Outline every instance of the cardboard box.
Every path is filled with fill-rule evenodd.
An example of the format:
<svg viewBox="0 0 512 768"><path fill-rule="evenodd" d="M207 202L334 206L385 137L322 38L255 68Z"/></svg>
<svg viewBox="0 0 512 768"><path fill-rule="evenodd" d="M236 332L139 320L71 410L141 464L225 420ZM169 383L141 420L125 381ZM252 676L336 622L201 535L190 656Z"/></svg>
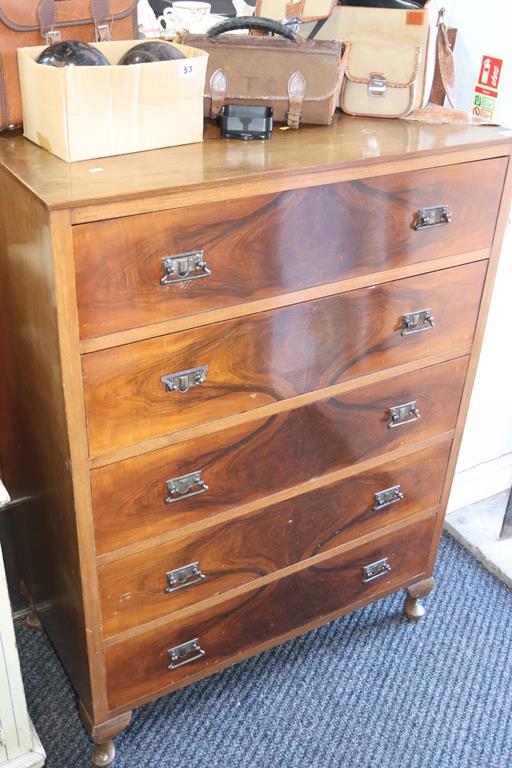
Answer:
<svg viewBox="0 0 512 768"><path fill-rule="evenodd" d="M116 66L122 55L138 42L130 40L94 44L114 66L108 67L72 67L56 68L39 64L35 61L46 46L18 49L24 130L25 137L66 161L77 161L203 141L203 97L208 55L204 51L178 44L187 59L123 66Z"/></svg>

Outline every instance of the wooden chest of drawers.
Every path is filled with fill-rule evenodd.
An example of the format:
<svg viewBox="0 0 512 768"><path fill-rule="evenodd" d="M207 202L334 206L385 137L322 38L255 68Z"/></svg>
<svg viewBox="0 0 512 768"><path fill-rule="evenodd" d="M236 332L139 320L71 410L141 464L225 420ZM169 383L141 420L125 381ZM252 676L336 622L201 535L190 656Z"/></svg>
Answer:
<svg viewBox="0 0 512 768"><path fill-rule="evenodd" d="M79 694L81 716L95 744L93 762L106 766L114 756L113 737L129 723L131 709L397 590L407 588L405 612L412 619L423 615L420 599L432 589L435 557L475 372L509 204L511 133L497 128L455 128L344 117L331 127L276 133L271 142L248 145L220 141L211 125L204 144L67 166L17 136L0 140L1 351L11 363L2 375L0 408L16 437L1 453L3 473L13 493L32 498L14 519L25 586Z"/></svg>

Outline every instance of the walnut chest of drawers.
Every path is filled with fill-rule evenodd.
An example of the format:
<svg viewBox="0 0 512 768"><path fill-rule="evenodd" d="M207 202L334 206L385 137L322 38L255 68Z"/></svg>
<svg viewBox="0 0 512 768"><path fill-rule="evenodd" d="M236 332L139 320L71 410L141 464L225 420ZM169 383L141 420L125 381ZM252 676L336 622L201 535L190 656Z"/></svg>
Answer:
<svg viewBox="0 0 512 768"><path fill-rule="evenodd" d="M67 165L17 136L0 140L1 335L3 360L1 393L3 474L13 494L31 498L13 519L24 585L78 692L81 716L95 744L92 761L105 766L114 757L113 737L129 723L131 709L402 588L407 590L405 612L410 619L422 616L421 598L432 589L434 563L479 352L509 204L511 133L498 128L431 126L403 122L339 118L332 127L277 132L269 143L220 142L215 126L208 126L205 144Z"/></svg>

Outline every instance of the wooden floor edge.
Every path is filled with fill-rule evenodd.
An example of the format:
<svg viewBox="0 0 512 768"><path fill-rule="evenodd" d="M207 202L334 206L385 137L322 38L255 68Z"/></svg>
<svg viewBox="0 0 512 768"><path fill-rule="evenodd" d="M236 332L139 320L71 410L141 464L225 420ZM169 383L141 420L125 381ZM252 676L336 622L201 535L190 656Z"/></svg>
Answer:
<svg viewBox="0 0 512 768"><path fill-rule="evenodd" d="M210 310L146 325L123 331L82 340L80 346L82 354L89 354L103 350L160 337L161 336L227 321L263 312L284 308L299 303L303 303L408 278L414 277L489 259L490 247L475 250L386 270L350 277L334 282L317 285L287 293Z"/></svg>
<svg viewBox="0 0 512 768"><path fill-rule="evenodd" d="M103 467L193 439L198 438L257 420L267 418L317 402L342 395L354 390L393 379L405 374L411 373L470 355L472 344L468 343L462 347L434 355L421 358L345 381L335 385L285 399L236 414L161 436L108 453L104 453L89 458L89 465L91 470Z"/></svg>
<svg viewBox="0 0 512 768"><path fill-rule="evenodd" d="M403 519L382 527L376 530L350 540L338 546L315 555L224 592L210 597L202 601L147 622L138 626L129 628L113 635L104 638L103 647L107 648L113 645L117 645L126 641L182 620L202 611L266 586L286 577L367 544L414 524L436 517L438 512L438 505L408 516Z"/></svg>
<svg viewBox="0 0 512 768"><path fill-rule="evenodd" d="M232 507L225 511L174 530L98 555L96 561L99 569L111 563L172 542L209 529L268 507L338 483L348 478L362 474L392 461L399 460L407 456L417 454L453 440L454 430L450 430L411 446L402 447L312 479L254 500L243 505Z"/></svg>
<svg viewBox="0 0 512 768"><path fill-rule="evenodd" d="M427 572L423 571L369 598L362 599L349 604L340 609L317 618L301 626L268 641L255 645L224 661L176 683L164 687L110 710L109 717L113 717L129 710L134 709L171 693L232 666L272 648L283 644L323 625L328 624L337 619L360 608L383 599L424 579Z"/></svg>

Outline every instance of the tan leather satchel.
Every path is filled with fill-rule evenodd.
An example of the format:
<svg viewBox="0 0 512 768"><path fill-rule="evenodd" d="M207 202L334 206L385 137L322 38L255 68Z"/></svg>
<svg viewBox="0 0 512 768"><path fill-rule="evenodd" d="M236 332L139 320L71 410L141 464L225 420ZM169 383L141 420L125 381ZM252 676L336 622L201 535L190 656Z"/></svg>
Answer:
<svg viewBox="0 0 512 768"><path fill-rule="evenodd" d="M292 30L273 20L251 17L239 17L221 23L209 30L208 35L182 34L181 41L185 44L207 51L209 55L205 89L205 117L216 118L225 104L241 104L273 107L274 121L285 122L292 128L299 128L301 123L330 124L338 103L343 74L342 45L332 41L308 41L297 36ZM243 29L274 33L281 37L272 37L224 34Z"/></svg>
<svg viewBox="0 0 512 768"><path fill-rule="evenodd" d="M299 18L301 22L306 22L315 21L326 18L332 13L337 4L337 0L257 0L255 12L255 15L274 19L280 21L287 19Z"/></svg>
<svg viewBox="0 0 512 768"><path fill-rule="evenodd" d="M137 37L137 0L41 0L34 2L30 0L0 0L0 131L21 125L22 120L16 48L34 46L54 42L60 39L71 39L89 42L96 40L123 39L129 40Z"/></svg>

